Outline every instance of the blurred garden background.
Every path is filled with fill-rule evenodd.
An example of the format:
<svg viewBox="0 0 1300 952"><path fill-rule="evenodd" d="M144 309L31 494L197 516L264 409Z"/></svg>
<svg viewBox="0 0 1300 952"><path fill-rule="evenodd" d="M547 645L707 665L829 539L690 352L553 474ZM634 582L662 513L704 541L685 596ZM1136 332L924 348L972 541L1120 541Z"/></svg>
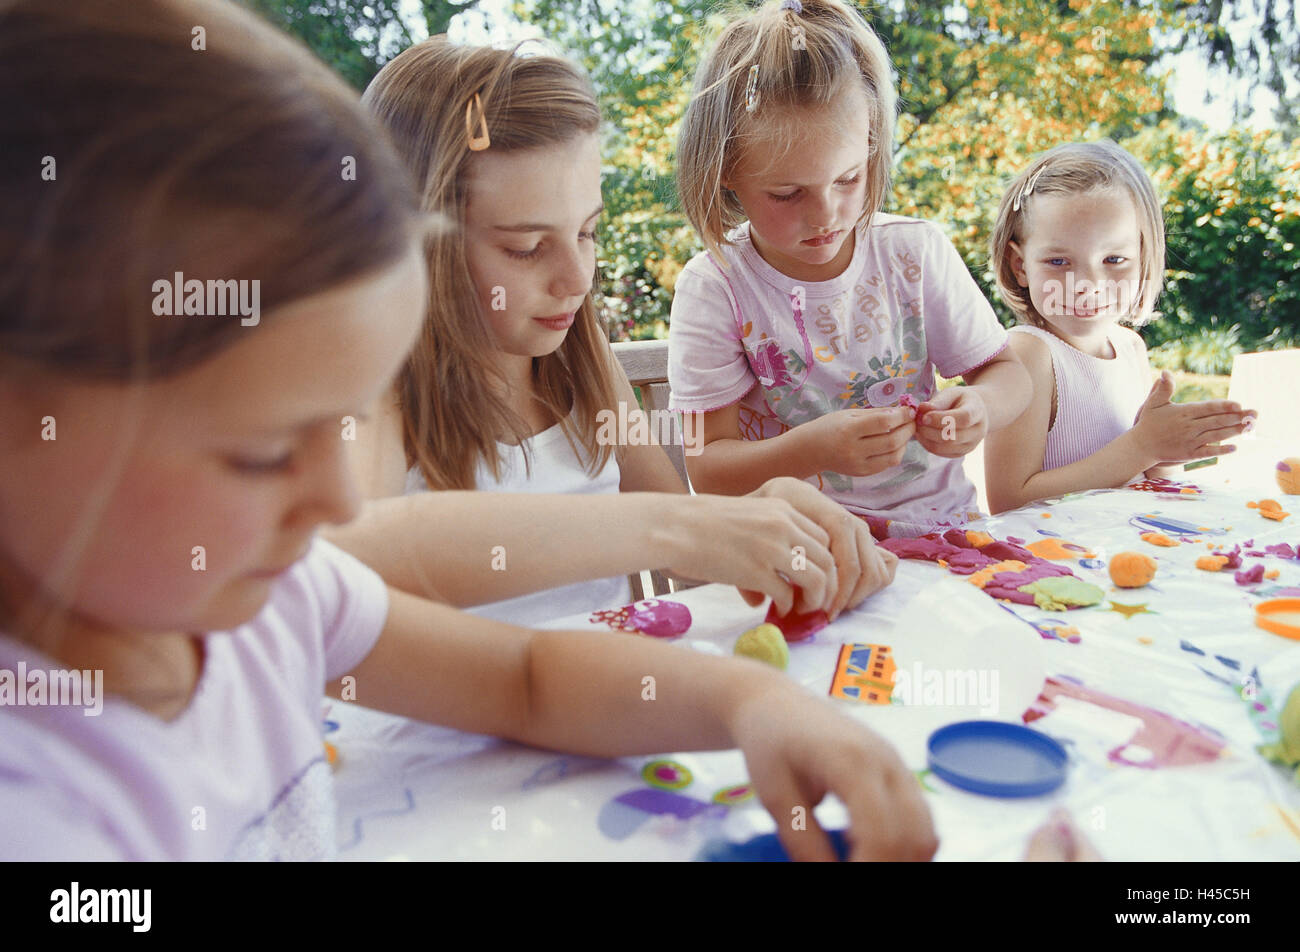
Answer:
<svg viewBox="0 0 1300 952"><path fill-rule="evenodd" d="M1300 30L1296 0L891 0L856 4L884 40L899 76L901 112L895 144L895 188L885 211L931 219L945 229L1006 322L988 271L987 238L1005 181L1035 154L1062 142L1112 137L1134 153L1151 173L1164 200L1168 235L1167 281L1156 320L1141 330L1156 365L1180 372L1180 400L1223 395L1235 353L1300 346ZM360 90L391 56L431 34L506 47L522 37L542 37L556 51L584 65L595 82L608 124L603 187L607 210L598 244L602 287L612 340L665 337L675 276L700 246L676 205L672 176L673 148L699 53L721 22L715 0L238 0L297 36ZM1188 87L1200 90L1206 102L1187 102ZM1219 123L1204 121L1209 104L1219 110Z"/></svg>

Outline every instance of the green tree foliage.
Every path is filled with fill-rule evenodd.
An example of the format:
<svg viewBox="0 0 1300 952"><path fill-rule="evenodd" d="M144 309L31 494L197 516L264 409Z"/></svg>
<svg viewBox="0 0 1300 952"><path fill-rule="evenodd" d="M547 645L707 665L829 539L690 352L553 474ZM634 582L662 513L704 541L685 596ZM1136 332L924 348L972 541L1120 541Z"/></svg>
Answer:
<svg viewBox="0 0 1300 952"><path fill-rule="evenodd" d="M1282 90L1282 106L1295 112L1285 80L1300 47L1291 0L887 0L860 7L889 48L899 77L901 109L896 146L894 195L886 210L931 219L943 226L992 301L999 306L987 268L987 239L1004 184L1037 153L1063 142L1115 138L1135 153L1154 176L1166 202L1169 237L1167 289L1159 304L1164 316L1143 331L1162 361L1195 369L1222 367L1235 350L1300 343L1298 177L1300 145L1282 124L1280 134L1211 136L1173 115L1166 105L1162 53L1199 45L1210 62ZM586 68L597 88L607 122L603 187L608 212L600 241L602 286L614 338L664 336L675 276L700 245L675 204L671 156L698 56L722 22L715 0L516 0L513 13ZM398 0L241 0L297 35L360 88L384 61L411 41L408 27L397 16ZM445 31L452 17L478 1L423 0L422 12L431 34ZM1254 41L1235 45L1227 28L1240 16L1258 16L1262 27Z"/></svg>
<svg viewBox="0 0 1300 952"><path fill-rule="evenodd" d="M1189 26L1179 33L1173 49L1198 48L1204 52L1208 65L1220 68L1229 75L1246 80L1249 92L1262 85L1279 97L1274 118L1285 138L1300 137L1300 18L1297 14L1297 0L1180 0L1178 7ZM1238 23L1254 26L1245 33L1244 43L1235 41L1229 28Z"/></svg>
<svg viewBox="0 0 1300 952"><path fill-rule="evenodd" d="M362 90L387 59L414 43L409 26L399 14L402 0L236 0L303 42L358 90ZM429 35L444 33L455 15L476 5L478 0L453 3L446 0L421 0L421 13Z"/></svg>

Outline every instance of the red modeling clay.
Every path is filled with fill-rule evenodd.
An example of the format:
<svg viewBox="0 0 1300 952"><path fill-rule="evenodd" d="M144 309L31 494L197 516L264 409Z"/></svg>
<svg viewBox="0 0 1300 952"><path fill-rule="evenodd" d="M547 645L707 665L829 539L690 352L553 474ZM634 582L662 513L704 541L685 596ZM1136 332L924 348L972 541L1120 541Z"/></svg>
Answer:
<svg viewBox="0 0 1300 952"><path fill-rule="evenodd" d="M800 614L795 612L785 616L778 616L774 602L769 608L765 622L776 625L781 631L786 641L792 643L804 640L829 625L829 619L825 612L821 610Z"/></svg>

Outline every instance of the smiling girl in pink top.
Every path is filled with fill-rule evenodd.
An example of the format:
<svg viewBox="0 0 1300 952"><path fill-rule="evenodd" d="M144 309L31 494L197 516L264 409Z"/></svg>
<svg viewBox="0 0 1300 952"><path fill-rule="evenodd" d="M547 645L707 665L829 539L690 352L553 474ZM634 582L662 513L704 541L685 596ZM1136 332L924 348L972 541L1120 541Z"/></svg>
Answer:
<svg viewBox="0 0 1300 952"><path fill-rule="evenodd" d="M1226 454L1235 448L1219 442L1246 431L1253 413L1228 400L1173 404L1173 378L1165 371L1153 386L1145 347L1139 335L1117 322L1140 323L1149 318L1164 275L1164 228L1159 203L1150 179L1131 155L1112 142L1060 146L1037 159L1015 179L1002 200L992 240L992 263L1002 297L1024 323L1013 329L1011 346L1031 373L1035 398L1015 424L990 437L984 458L989 506L996 513L1035 500L1081 490L1121 486L1158 465Z"/></svg>

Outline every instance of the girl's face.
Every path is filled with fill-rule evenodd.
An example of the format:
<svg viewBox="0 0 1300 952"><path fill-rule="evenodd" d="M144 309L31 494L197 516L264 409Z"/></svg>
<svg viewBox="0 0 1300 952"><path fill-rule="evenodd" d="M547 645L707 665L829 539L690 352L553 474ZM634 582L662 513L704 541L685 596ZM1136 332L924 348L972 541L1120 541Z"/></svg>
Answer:
<svg viewBox="0 0 1300 952"><path fill-rule="evenodd" d="M595 230L602 208L599 139L592 132L564 143L505 153L488 150L474 155L469 187L465 227L466 253L472 280L492 337L503 354L529 360L558 350L592 286L596 263Z"/></svg>
<svg viewBox="0 0 1300 952"><path fill-rule="evenodd" d="M1135 203L1124 189L1113 188L1078 194L1034 194L1026 222L1027 234L1022 242L1010 244L1010 263L1020 286L1027 288L1034 307L1055 334L1083 351L1105 350L1106 330L1117 320L1129 315L1137 299L1141 269L1141 235Z"/></svg>
<svg viewBox="0 0 1300 952"><path fill-rule="evenodd" d="M318 524L346 522L357 513L360 498L347 462L348 421L372 405L398 369L421 324L426 293L426 265L415 244L401 263L378 275L286 305L274 319L248 329L248 336L191 370L145 386L44 381L38 392L2 393L0 425L0 560L7 588L21 592L32 583L89 622L134 632L199 632L226 629L250 619L264 605L275 578L305 553ZM71 582L59 582L66 560L82 556ZM41 440L42 416L54 416L55 440ZM217 320L212 317L167 317L171 320Z"/></svg>
<svg viewBox="0 0 1300 952"><path fill-rule="evenodd" d="M812 282L832 279L844 271L852 257L854 228L863 211L866 193L869 103L865 91L854 84L841 93L841 101L816 110L800 109L797 122L775 122L773 128L798 129L798 143L777 142L745 149L724 185L735 193L747 215L756 250L768 263L792 279Z"/></svg>

